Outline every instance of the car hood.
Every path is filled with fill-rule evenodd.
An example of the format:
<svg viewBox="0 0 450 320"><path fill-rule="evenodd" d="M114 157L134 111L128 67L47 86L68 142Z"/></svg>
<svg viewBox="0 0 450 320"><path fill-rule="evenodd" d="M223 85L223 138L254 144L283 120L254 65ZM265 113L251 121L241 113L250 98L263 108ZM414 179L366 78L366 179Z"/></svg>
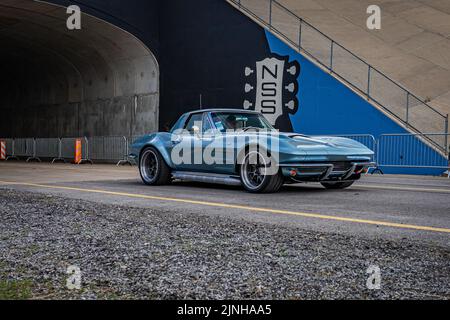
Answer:
<svg viewBox="0 0 450 320"><path fill-rule="evenodd" d="M372 151L359 142L348 138L332 136L315 136L313 137L295 133L277 132L274 131L270 132L262 132L257 132L245 133L250 136L257 135L267 135L272 138L278 137L281 143L283 141L300 149L320 152L322 150L333 152L334 151L340 153L340 150L347 153L355 152L371 153ZM239 133L235 135L238 136L243 133Z"/></svg>
<svg viewBox="0 0 450 320"><path fill-rule="evenodd" d="M321 160L325 155L329 157L328 159L339 160L354 160L356 159L365 160L369 159L373 156L374 152L359 142L348 138L329 136L316 136L312 137L299 134L286 133L282 133L280 137L281 140L288 140L290 145L295 146L297 150L304 152L310 159ZM310 157L318 157L316 158L312 158Z"/></svg>

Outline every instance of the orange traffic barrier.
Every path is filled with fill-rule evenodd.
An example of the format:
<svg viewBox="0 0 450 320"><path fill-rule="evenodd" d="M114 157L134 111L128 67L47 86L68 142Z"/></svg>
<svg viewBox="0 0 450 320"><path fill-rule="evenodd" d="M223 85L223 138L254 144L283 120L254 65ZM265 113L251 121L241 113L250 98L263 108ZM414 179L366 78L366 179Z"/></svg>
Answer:
<svg viewBox="0 0 450 320"><path fill-rule="evenodd" d="M80 164L82 161L82 141L81 139L77 139L75 142L75 156L74 163L76 164Z"/></svg>
<svg viewBox="0 0 450 320"><path fill-rule="evenodd" d="M2 140L0 142L0 160L6 160L6 141Z"/></svg>

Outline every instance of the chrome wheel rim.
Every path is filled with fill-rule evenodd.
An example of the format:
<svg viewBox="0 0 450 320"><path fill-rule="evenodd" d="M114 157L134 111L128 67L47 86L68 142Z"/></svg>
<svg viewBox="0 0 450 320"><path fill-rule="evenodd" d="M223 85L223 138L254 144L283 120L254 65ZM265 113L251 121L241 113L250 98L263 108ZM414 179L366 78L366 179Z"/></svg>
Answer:
<svg viewBox="0 0 450 320"><path fill-rule="evenodd" d="M142 155L140 167L142 175L145 181L150 183L156 180L159 168L157 155L152 150L148 150Z"/></svg>
<svg viewBox="0 0 450 320"><path fill-rule="evenodd" d="M244 185L250 189L254 190L259 188L264 182L266 175L266 171L267 165L266 161L262 155L258 152L250 152L246 157L244 163L241 168L241 175Z"/></svg>

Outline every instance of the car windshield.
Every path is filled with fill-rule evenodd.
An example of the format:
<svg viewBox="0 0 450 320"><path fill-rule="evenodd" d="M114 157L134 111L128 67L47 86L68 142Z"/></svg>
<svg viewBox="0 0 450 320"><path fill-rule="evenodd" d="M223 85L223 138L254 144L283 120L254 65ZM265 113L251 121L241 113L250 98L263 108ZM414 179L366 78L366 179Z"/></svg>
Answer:
<svg viewBox="0 0 450 320"><path fill-rule="evenodd" d="M224 132L228 130L241 130L249 128L252 129L275 130L274 129L265 118L261 115L257 113L247 113L220 112L216 113L212 113L211 115L216 128L220 131Z"/></svg>

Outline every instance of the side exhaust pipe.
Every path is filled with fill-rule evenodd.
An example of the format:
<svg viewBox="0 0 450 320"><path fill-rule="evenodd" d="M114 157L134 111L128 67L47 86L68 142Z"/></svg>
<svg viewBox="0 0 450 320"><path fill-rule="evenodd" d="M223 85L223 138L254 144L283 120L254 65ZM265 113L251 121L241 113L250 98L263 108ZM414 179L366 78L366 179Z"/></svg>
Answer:
<svg viewBox="0 0 450 320"><path fill-rule="evenodd" d="M234 186L241 186L241 180L238 178L232 177L228 175L220 175L206 174L187 172L173 172L172 175L174 179L183 181L196 182L216 184L220 184Z"/></svg>

